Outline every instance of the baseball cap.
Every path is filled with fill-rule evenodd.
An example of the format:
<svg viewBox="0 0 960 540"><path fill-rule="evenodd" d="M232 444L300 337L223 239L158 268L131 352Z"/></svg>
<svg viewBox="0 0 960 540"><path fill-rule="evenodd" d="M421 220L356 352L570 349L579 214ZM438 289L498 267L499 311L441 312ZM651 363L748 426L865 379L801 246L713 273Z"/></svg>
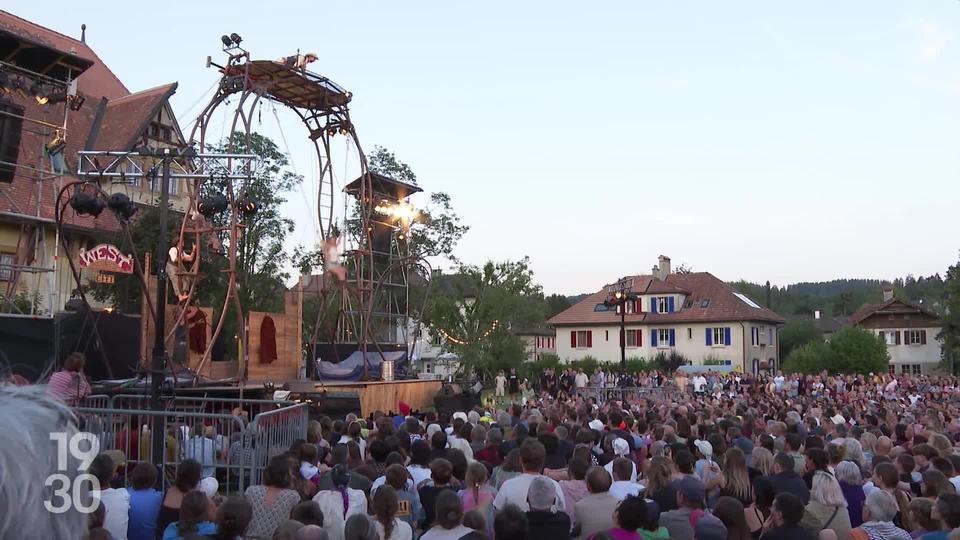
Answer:
<svg viewBox="0 0 960 540"><path fill-rule="evenodd" d="M838 414L831 418L831 419L834 424L838 425L846 423L846 420L842 415Z"/></svg>
<svg viewBox="0 0 960 540"><path fill-rule="evenodd" d="M682 494L685 499L692 501L702 501L705 496L705 487L702 481L693 476L688 475L675 482L675 487L678 492Z"/></svg>
<svg viewBox="0 0 960 540"><path fill-rule="evenodd" d="M696 540L726 540L728 537L728 532L726 527L720 519L713 515L709 514L705 514L696 521L694 528L695 536Z"/></svg>
<svg viewBox="0 0 960 540"><path fill-rule="evenodd" d="M733 444L742 451L745 455L749 456L753 452L754 448L754 444L749 438L740 436L734 439Z"/></svg>
<svg viewBox="0 0 960 540"><path fill-rule="evenodd" d="M698 451L706 457L711 457L713 453L713 449L712 445L708 441L702 440L698 440L694 443Z"/></svg>
<svg viewBox="0 0 960 540"><path fill-rule="evenodd" d="M206 477L201 480L198 486L198 490L203 492L210 498L217 494L219 487L219 483L216 478L212 477Z"/></svg>
<svg viewBox="0 0 960 540"><path fill-rule="evenodd" d="M612 445L613 449L613 453L618 456L626 456L629 452L629 445L625 439L618 438L613 441Z"/></svg>
<svg viewBox="0 0 960 540"><path fill-rule="evenodd" d="M599 431L603 431L604 425L599 419L593 419L595 420L591 420L588 424L588 427L594 430Z"/></svg>

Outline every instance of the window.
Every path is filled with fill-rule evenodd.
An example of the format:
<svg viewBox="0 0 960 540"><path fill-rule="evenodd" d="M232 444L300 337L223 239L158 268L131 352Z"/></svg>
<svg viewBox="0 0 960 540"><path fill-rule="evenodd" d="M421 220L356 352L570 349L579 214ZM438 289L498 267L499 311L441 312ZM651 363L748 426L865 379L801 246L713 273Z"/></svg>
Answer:
<svg viewBox="0 0 960 540"><path fill-rule="evenodd" d="M713 328L713 338L712 343L716 346L721 346L726 343L725 338L725 328Z"/></svg>
<svg viewBox="0 0 960 540"><path fill-rule="evenodd" d="M160 193L160 174L155 174L147 177L147 186L150 191ZM174 178L170 178L169 183L169 195L175 195L178 193L178 179Z"/></svg>
<svg viewBox="0 0 960 540"><path fill-rule="evenodd" d="M13 270L12 265L15 264L15 254L11 253L0 253L0 281L10 281L13 276Z"/></svg>
<svg viewBox="0 0 960 540"><path fill-rule="evenodd" d="M700 306L703 310L704 309L708 308L710 304L710 300L708 299L703 299L702 301L701 299Z"/></svg>
<svg viewBox="0 0 960 540"><path fill-rule="evenodd" d="M921 375L921 365L919 364L912 364L911 367L911 374L914 375Z"/></svg>
<svg viewBox="0 0 960 540"><path fill-rule="evenodd" d="M692 308L694 303L693 300L688 298L689 299L686 299L683 305L683 309L688 309Z"/></svg>
<svg viewBox="0 0 960 540"><path fill-rule="evenodd" d="M605 341L609 341L609 330L605 330Z"/></svg>
<svg viewBox="0 0 960 540"><path fill-rule="evenodd" d="M669 329L658 329L658 344L662 347L667 347L670 341L670 334Z"/></svg>
<svg viewBox="0 0 960 540"><path fill-rule="evenodd" d="M626 347L638 347L638 332L640 331L634 330L626 330Z"/></svg>
<svg viewBox="0 0 960 540"><path fill-rule="evenodd" d="M889 346L896 345L898 340L897 341L897 337L898 332L894 331L883 331L882 334L884 338L886 345Z"/></svg>
<svg viewBox="0 0 960 540"><path fill-rule="evenodd" d="M577 331L575 334L575 348L588 348L592 346L591 339L591 331Z"/></svg>
<svg viewBox="0 0 960 540"><path fill-rule="evenodd" d="M669 297L657 297L657 313L665 313L669 312Z"/></svg>
<svg viewBox="0 0 960 540"><path fill-rule="evenodd" d="M593 312L604 312L609 311L609 309L606 305L602 303L599 303L594 306Z"/></svg>
<svg viewBox="0 0 960 540"><path fill-rule="evenodd" d="M692 329L693 328L689 327L687 329L687 338L688 340L692 340Z"/></svg>
<svg viewBox="0 0 960 540"><path fill-rule="evenodd" d="M925 337L925 330L909 330L904 332L904 343L907 345L918 345L925 344L926 340Z"/></svg>
<svg viewBox="0 0 960 540"><path fill-rule="evenodd" d="M767 338L768 336L767 345L769 346L773 346L774 344L774 331L773 327L769 327L767 330Z"/></svg>
<svg viewBox="0 0 960 540"><path fill-rule="evenodd" d="M0 165L0 182L12 183L17 164L22 130L22 119L24 109L9 103L0 102L0 113L6 113L0 115L0 162L6 162Z"/></svg>
<svg viewBox="0 0 960 540"><path fill-rule="evenodd" d="M894 364L890 364L889 366L888 364L888 372L890 375L894 375L896 374L895 370L896 366Z"/></svg>
<svg viewBox="0 0 960 540"><path fill-rule="evenodd" d="M751 346L755 346L759 345L759 337L760 329L757 327L751 327Z"/></svg>

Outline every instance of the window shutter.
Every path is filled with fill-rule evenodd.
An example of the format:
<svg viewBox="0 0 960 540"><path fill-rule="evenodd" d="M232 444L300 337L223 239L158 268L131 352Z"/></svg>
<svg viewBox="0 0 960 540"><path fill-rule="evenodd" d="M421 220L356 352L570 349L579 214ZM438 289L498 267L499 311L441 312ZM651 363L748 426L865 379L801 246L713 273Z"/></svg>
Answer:
<svg viewBox="0 0 960 540"><path fill-rule="evenodd" d="M709 327L705 329L705 342L706 346L712 346L712 337L713 329Z"/></svg>
<svg viewBox="0 0 960 540"><path fill-rule="evenodd" d="M925 345L926 343L926 330L922 330L920 331L921 345Z"/></svg>
<svg viewBox="0 0 960 540"><path fill-rule="evenodd" d="M635 330L636 334L636 342L638 347L642 347L642 330L637 329L639 330Z"/></svg>
<svg viewBox="0 0 960 540"><path fill-rule="evenodd" d="M591 348L592 346L592 330L588 330L587 333L587 348Z"/></svg>
<svg viewBox="0 0 960 540"><path fill-rule="evenodd" d="M669 332L669 343L671 347L675 346L675 329L670 329Z"/></svg>
<svg viewBox="0 0 960 540"><path fill-rule="evenodd" d="M727 328L724 328L724 345L729 346L731 343L731 330L729 327L725 327Z"/></svg>
<svg viewBox="0 0 960 540"><path fill-rule="evenodd" d="M652 313L656 313L657 311L657 301L656 297L651 297L650 302L650 312Z"/></svg>
<svg viewBox="0 0 960 540"><path fill-rule="evenodd" d="M896 345L900 345L901 343L901 333L899 330L894 332L895 336L895 343Z"/></svg>
<svg viewBox="0 0 960 540"><path fill-rule="evenodd" d="M650 342L652 347L656 347L657 345L657 329L651 329L651 337Z"/></svg>
<svg viewBox="0 0 960 540"><path fill-rule="evenodd" d="M671 297L668 298L668 310L670 313L674 312L675 308L675 298L671 296Z"/></svg>
<svg viewBox="0 0 960 540"><path fill-rule="evenodd" d="M571 331L571 348L575 349L576 347L577 349L577 335L576 331Z"/></svg>
<svg viewBox="0 0 960 540"><path fill-rule="evenodd" d="M636 299L633 301L634 307L634 313L638 314L642 312L642 303L640 299Z"/></svg>

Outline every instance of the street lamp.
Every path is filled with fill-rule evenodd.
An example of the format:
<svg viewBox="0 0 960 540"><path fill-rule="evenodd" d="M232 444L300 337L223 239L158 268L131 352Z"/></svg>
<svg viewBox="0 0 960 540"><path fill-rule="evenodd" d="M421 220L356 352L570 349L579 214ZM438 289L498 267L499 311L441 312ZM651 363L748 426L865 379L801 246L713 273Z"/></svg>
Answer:
<svg viewBox="0 0 960 540"><path fill-rule="evenodd" d="M625 290L619 290L614 292L604 301L604 305L609 308L614 307L619 308L620 318L620 349L621 353L620 372L620 380L623 381L625 370L625 359L626 337L625 326L626 304L635 301L640 297L635 293L629 292Z"/></svg>

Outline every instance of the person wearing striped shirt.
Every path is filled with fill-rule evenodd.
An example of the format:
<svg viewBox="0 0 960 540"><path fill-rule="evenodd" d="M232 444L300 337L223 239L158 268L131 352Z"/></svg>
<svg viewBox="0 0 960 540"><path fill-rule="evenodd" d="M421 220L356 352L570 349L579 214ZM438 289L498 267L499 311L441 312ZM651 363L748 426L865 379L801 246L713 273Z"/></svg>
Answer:
<svg viewBox="0 0 960 540"><path fill-rule="evenodd" d="M83 353L74 352L65 359L63 369L52 374L48 383L47 390L48 394L59 399L69 405L74 405L91 393L91 388L83 372L85 364L85 357Z"/></svg>

